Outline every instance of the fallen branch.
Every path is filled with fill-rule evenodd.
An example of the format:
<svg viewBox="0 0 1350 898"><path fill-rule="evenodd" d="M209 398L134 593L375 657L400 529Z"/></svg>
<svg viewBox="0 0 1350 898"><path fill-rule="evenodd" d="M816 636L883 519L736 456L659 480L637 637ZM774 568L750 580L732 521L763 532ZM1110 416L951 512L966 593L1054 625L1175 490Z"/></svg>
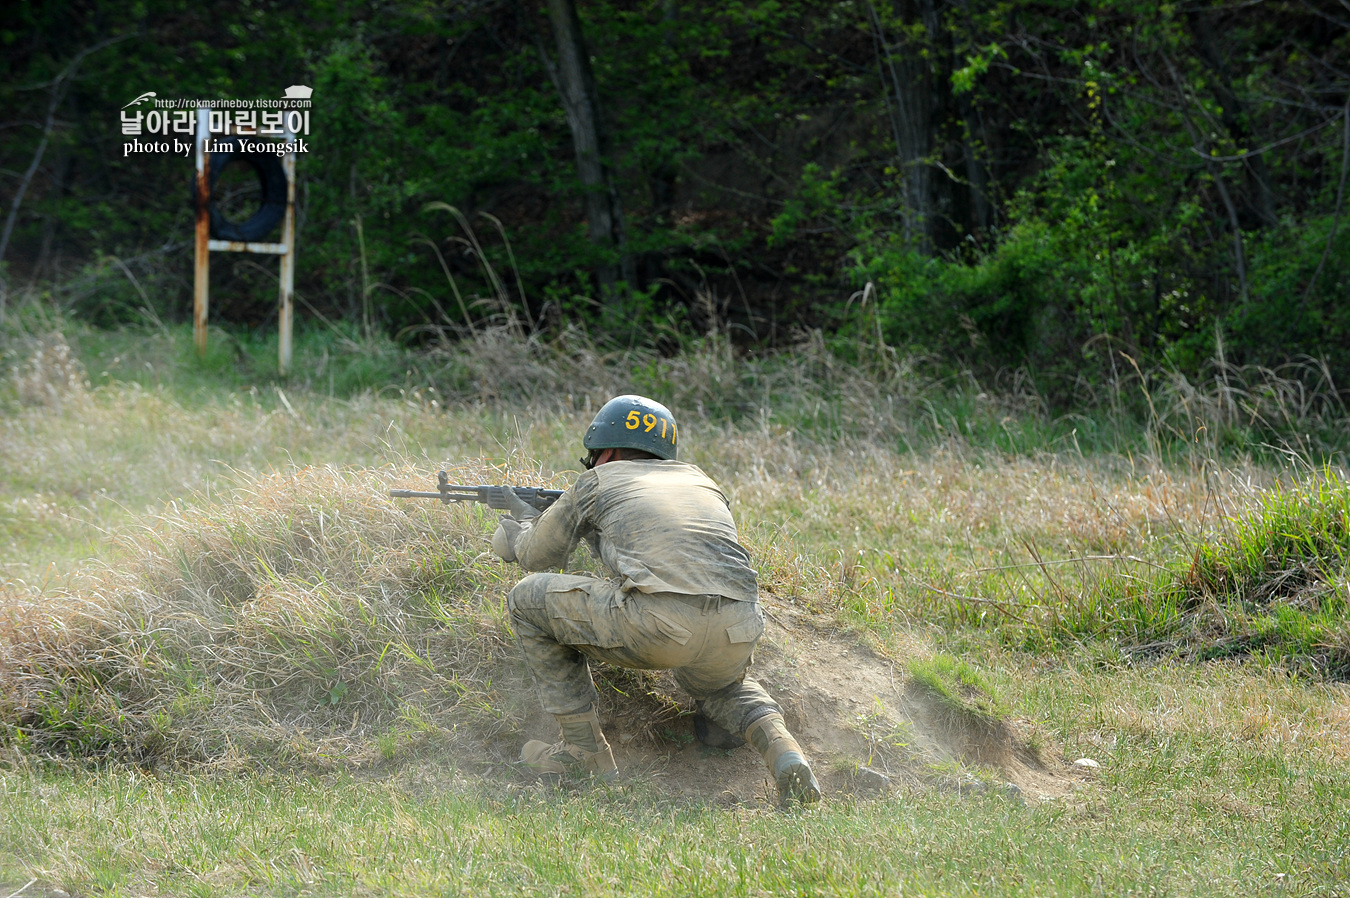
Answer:
<svg viewBox="0 0 1350 898"><path fill-rule="evenodd" d="M968 596L944 590L927 583L920 583L923 587L937 594L960 601L990 606L996 611L1011 619L1025 622L1023 617L1013 613L1007 609L1024 610L1027 606L1016 603L980 597Z"/></svg>
<svg viewBox="0 0 1350 898"><path fill-rule="evenodd" d="M95 52L128 38L129 33L104 40L78 53L60 74L50 82L51 96L41 139L30 164L21 179L11 204L11 208L0 235L0 262L3 261L22 200L40 164L54 127L56 111L65 95L65 88L85 58ZM0 318L4 315L3 294L0 294Z"/></svg>
<svg viewBox="0 0 1350 898"><path fill-rule="evenodd" d="M973 573L983 573L1034 567L1038 568L1054 565L1072 564L1087 561L1127 561L1147 565L1165 571L1165 566L1131 555L1089 555L1072 558L1047 561L1039 561L1002 565L975 569Z"/></svg>

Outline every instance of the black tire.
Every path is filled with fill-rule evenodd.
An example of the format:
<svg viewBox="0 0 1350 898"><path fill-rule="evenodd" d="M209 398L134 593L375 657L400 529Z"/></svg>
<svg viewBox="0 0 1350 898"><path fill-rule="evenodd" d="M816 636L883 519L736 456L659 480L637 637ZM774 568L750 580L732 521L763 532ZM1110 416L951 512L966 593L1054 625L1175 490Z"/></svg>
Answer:
<svg viewBox="0 0 1350 898"><path fill-rule="evenodd" d="M234 138L225 138L215 141L216 146L227 148L220 152L212 152L210 160L210 187L213 198L218 180L225 167L233 162L243 162L251 166L259 177L261 192L260 206L252 216L242 222L236 223L226 218L213 200L209 208L211 237L220 240L250 242L261 240L276 228L285 215L287 196L287 181L280 159L274 154L240 151L238 140Z"/></svg>

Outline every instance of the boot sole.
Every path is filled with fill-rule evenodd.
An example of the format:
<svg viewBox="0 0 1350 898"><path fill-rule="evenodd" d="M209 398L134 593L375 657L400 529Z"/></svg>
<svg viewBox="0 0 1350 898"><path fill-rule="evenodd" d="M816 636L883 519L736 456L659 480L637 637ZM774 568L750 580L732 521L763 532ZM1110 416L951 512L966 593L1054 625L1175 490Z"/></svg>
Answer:
<svg viewBox="0 0 1350 898"><path fill-rule="evenodd" d="M780 757L776 765L775 778L781 799L785 802L796 801L806 804L818 802L821 797L820 786L809 765L802 755L794 751L788 751Z"/></svg>

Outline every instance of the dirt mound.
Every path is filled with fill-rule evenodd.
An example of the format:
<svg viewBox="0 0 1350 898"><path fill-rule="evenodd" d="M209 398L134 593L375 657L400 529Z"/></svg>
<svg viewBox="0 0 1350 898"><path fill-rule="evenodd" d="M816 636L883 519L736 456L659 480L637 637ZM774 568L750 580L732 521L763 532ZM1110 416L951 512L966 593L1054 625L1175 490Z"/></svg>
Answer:
<svg viewBox="0 0 1350 898"><path fill-rule="evenodd" d="M1027 747L1014 724L953 713L908 680L903 664L881 656L854 638L826 628L794 605L770 598L764 603L768 624L751 672L783 706L787 722L812 759L825 796L876 796L903 789L936 789L965 792L1000 791L1034 802L1069 794L1080 780L1070 765L1039 756ZM645 778L669 794L727 804L776 802L776 792L757 754L748 745L727 751L705 747L694 739L690 702L668 674L610 670L597 670L602 720L623 779ZM527 710L518 738L556 739L556 723L539 709ZM498 762L509 763L519 744L506 735L494 747Z"/></svg>
<svg viewBox="0 0 1350 898"><path fill-rule="evenodd" d="M175 510L123 549L127 563L95 570L44 591L0 582L0 747L54 756L128 761L148 768L343 770L377 776L480 778L489 783L529 782L517 759L524 740L556 738L556 722L541 710L509 631L503 592L516 573L494 562L483 549L483 518L473 510L390 503L387 487L416 485L410 470L356 471L304 469L244 481L235 500ZM1028 751L1016 728L993 714L962 714L961 680L943 702L912 685L907 659L881 658L858 639L830 628L833 616L807 613L792 602L765 594L767 628L753 671L782 705L827 794L872 794L910 787L977 789L1017 787L1028 800L1066 793L1074 783L1068 772ZM751 803L776 796L758 757L751 748L712 750L694 740L690 700L667 673L598 669L602 720L625 779L701 800ZM464 467L452 479L475 483L495 474Z"/></svg>

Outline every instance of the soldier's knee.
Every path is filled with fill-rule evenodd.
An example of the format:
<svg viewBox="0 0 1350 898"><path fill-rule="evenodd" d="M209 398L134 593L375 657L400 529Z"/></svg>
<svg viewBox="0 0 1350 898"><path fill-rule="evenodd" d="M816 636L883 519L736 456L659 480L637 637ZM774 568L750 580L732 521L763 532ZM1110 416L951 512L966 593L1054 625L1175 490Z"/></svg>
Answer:
<svg viewBox="0 0 1350 898"><path fill-rule="evenodd" d="M546 583L548 574L529 574L516 584L509 592L507 598L507 611L514 616L518 611L535 609L544 606L546 599Z"/></svg>

